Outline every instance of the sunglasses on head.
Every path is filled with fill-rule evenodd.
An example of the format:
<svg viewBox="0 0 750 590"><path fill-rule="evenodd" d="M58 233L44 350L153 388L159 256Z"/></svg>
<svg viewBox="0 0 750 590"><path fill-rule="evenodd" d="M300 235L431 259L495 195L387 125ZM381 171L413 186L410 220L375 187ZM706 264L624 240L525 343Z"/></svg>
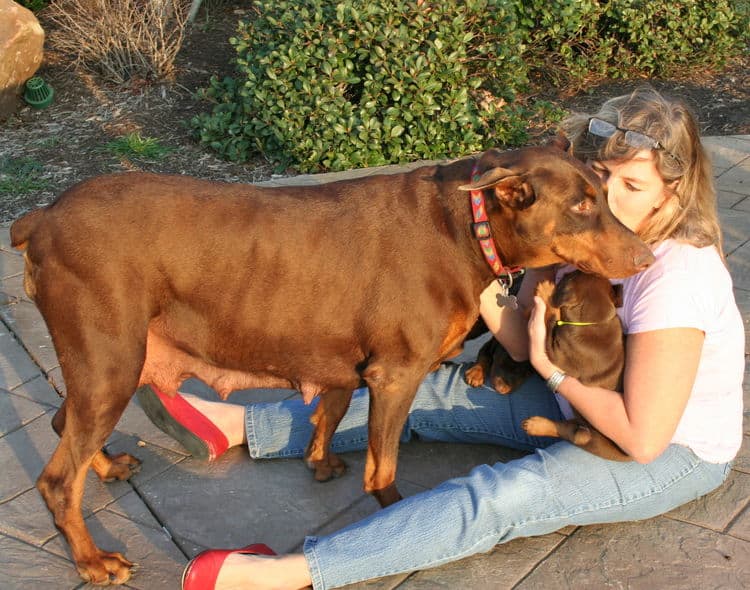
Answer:
<svg viewBox="0 0 750 590"><path fill-rule="evenodd" d="M679 158L664 148L661 143L648 135L640 132L620 127L609 122L595 117L589 118L588 128L588 132L596 136L606 138L610 138L618 131L623 132L625 143L631 147L638 149L645 149L662 150L667 154L679 162Z"/></svg>

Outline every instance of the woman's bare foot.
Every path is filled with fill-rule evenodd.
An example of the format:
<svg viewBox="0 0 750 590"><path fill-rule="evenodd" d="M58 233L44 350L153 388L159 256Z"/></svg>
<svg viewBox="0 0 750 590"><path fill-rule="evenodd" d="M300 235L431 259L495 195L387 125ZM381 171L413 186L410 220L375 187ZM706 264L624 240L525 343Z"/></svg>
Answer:
<svg viewBox="0 0 750 590"><path fill-rule="evenodd" d="M215 590L297 590L311 586L311 578L305 557L301 554L293 554L276 557L271 557L235 553L229 555L224 562L216 580Z"/></svg>
<svg viewBox="0 0 750 590"><path fill-rule="evenodd" d="M229 447L240 445L246 442L245 421L245 407L241 405L225 402L216 402L205 400L197 396L187 393L180 392L180 394L186 401L215 425L226 437L228 441Z"/></svg>

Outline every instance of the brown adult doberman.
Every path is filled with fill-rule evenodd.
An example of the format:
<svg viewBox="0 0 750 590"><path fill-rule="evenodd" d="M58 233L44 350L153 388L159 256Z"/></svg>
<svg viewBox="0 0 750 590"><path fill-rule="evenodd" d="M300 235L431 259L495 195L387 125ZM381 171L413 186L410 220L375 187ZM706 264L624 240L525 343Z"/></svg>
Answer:
<svg viewBox="0 0 750 590"><path fill-rule="evenodd" d="M120 554L103 552L93 542L82 519L81 502L86 471L90 465L103 480L128 478L139 462L128 454L110 458L100 450L138 386L150 384L172 395L186 377L197 376L226 398L232 390L256 387L298 388L307 401L324 392L312 419L317 425L306 459L324 476L341 465L327 449L330 436L346 410L353 389L365 383L370 389L369 441L363 487L385 505L400 499L394 483L399 435L419 383L429 371L454 352L478 317L479 294L495 278L474 236L468 190L476 189L485 197L489 224L502 260L509 265L539 266L565 261L608 276L628 276L654 261L649 249L611 215L598 177L567 153L561 139L548 145L506 152L491 150L480 156L392 175L379 175L316 186L274 188L204 181L187 177L134 173L99 176L72 187L49 206L26 215L11 226L12 245L25 252L25 288L46 320L66 382L67 397L52 423L62 439L36 484L70 546L80 576L97 584L122 583L129 579L131 563ZM474 164L479 178L471 183Z"/></svg>

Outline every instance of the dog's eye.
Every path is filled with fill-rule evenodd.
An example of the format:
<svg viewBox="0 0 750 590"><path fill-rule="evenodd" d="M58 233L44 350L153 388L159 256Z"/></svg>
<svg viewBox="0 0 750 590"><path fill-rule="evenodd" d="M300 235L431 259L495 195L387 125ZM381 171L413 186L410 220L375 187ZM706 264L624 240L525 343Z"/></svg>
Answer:
<svg viewBox="0 0 750 590"><path fill-rule="evenodd" d="M588 214L592 212L594 207L594 202L589 199L583 199L575 204L572 208L573 212L580 214Z"/></svg>

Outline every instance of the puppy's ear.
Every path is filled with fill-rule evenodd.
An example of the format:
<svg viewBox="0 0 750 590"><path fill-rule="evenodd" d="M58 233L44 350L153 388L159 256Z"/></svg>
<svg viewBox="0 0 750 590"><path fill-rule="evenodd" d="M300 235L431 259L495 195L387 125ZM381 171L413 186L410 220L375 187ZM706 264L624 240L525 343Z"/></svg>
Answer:
<svg viewBox="0 0 750 590"><path fill-rule="evenodd" d="M469 191L476 190L494 189L495 196L501 203L516 209L524 209L533 203L535 199L535 194L531 185L527 181L524 176L506 168L496 167L488 170L470 184L459 186L459 190Z"/></svg>
<svg viewBox="0 0 750 590"><path fill-rule="evenodd" d="M612 297L615 308L623 308L623 284L613 284L612 287Z"/></svg>
<svg viewBox="0 0 750 590"><path fill-rule="evenodd" d="M567 137L563 133L559 132L547 142L547 146L559 149L564 152L570 152L571 144Z"/></svg>

